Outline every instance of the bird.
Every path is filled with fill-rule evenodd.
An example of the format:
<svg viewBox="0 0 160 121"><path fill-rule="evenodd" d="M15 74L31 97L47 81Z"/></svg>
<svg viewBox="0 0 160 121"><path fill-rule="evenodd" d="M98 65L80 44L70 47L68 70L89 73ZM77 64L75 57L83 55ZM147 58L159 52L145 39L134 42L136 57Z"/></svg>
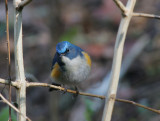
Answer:
<svg viewBox="0 0 160 121"><path fill-rule="evenodd" d="M53 82L52 84L59 85L65 85L74 86L78 94L79 92L77 86L82 82L84 82L87 78L90 72L91 68L91 59L89 55L84 50L77 46L67 41L60 41L56 46L56 52L53 58L51 70L51 78Z"/></svg>

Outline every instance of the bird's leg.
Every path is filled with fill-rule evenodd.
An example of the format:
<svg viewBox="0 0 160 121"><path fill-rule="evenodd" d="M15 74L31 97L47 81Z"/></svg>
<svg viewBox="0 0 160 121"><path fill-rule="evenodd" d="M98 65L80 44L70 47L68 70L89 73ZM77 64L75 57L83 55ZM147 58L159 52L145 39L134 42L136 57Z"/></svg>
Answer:
<svg viewBox="0 0 160 121"><path fill-rule="evenodd" d="M52 82L52 85L59 86L60 86L62 85L54 82ZM49 88L50 93L52 91L58 90L59 89Z"/></svg>
<svg viewBox="0 0 160 121"><path fill-rule="evenodd" d="M63 87L64 89L62 94L65 94L67 91L67 89L63 83Z"/></svg>
<svg viewBox="0 0 160 121"><path fill-rule="evenodd" d="M73 95L75 99L76 97L77 99L78 94L79 96L79 91L77 87L75 85L75 89L76 93Z"/></svg>

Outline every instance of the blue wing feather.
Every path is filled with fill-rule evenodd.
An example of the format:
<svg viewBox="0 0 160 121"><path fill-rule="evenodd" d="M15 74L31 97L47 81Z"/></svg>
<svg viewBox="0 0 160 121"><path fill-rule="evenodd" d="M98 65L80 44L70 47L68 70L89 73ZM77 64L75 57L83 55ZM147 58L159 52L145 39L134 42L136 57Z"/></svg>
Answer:
<svg viewBox="0 0 160 121"><path fill-rule="evenodd" d="M54 66L57 61L57 58L58 56L56 52L55 55L52 61L52 63L51 70L52 70Z"/></svg>

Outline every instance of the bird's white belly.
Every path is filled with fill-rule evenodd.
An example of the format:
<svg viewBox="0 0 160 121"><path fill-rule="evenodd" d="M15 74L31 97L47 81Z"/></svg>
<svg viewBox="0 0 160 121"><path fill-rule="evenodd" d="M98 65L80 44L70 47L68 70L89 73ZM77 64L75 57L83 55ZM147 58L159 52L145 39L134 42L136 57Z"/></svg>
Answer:
<svg viewBox="0 0 160 121"><path fill-rule="evenodd" d="M62 83L67 84L72 84L74 85L86 79L90 71L90 67L86 62L85 58L83 58L79 56L78 56L75 58L71 60L68 58L64 56L62 58L62 62L64 62L65 63L64 70L62 73L61 79Z"/></svg>

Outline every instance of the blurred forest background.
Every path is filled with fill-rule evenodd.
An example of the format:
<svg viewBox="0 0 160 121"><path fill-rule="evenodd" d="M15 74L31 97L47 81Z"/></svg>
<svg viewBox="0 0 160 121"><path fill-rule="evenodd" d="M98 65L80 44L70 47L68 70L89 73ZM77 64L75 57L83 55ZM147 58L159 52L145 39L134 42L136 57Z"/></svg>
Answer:
<svg viewBox="0 0 160 121"><path fill-rule="evenodd" d="M112 0L37 0L33 0L30 4L25 7L23 11L23 34L24 64L26 76L28 81L35 81L32 76L35 76L39 82L52 83L48 81L50 73L51 65L53 56L54 56L56 44L60 41L68 41L79 46L88 52L92 59L92 70L87 80L81 84L81 91L95 90L89 92L100 94L105 94L106 90L100 87L101 83L106 87L108 86L103 84L103 82L111 69L115 41L121 17L121 13ZM140 17L134 17L131 21L126 39L123 59L127 60L123 64L124 66L131 62L131 64L125 71L121 76L117 97L132 100L150 107L160 109L160 62L160 37L159 33L160 29L160 21L155 19L151 19ZM102 116L104 105L104 100L103 100L80 96L75 100L72 95L67 93L63 95L61 91L48 92L47 88L32 87L27 89L27 116L31 118L34 121L100 121ZM113 113L112 121L160 121L160 115L153 113L141 108L136 107L132 105L116 102ZM5 9L4 0L0 0L0 78L8 79L7 66L7 57L6 34ZM134 11L155 14L160 14L160 0L137 0L136 6ZM12 80L15 80L14 55L14 51L13 28L14 24L13 17L13 9L12 0L9 0L10 38L11 45L12 73ZM7 106L0 102L0 121L6 121L1 117L5 115L6 107ZM13 87L12 92L12 102L16 101L15 89ZM6 89L2 92L7 98L8 93ZM122 0L125 5L128 0ZM0 85L0 91L4 86ZM135 46L135 44L140 46Z"/></svg>

